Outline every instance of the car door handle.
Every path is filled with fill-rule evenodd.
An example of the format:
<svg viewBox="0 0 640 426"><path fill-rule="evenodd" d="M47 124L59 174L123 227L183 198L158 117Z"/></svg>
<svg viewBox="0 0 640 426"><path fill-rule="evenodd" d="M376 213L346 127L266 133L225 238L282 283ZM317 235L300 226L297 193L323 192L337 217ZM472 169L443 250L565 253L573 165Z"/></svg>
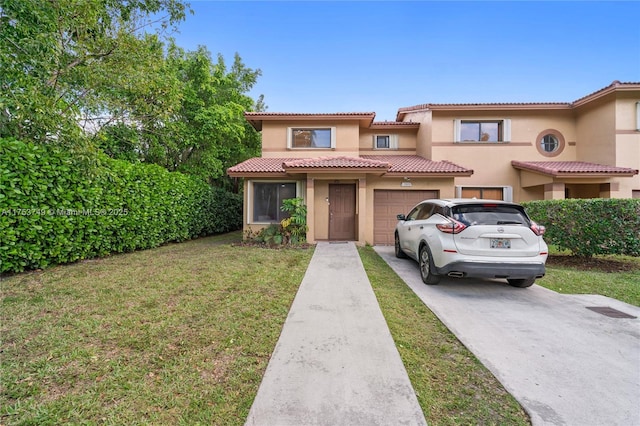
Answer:
<svg viewBox="0 0 640 426"><path fill-rule="evenodd" d="M420 226L420 229L424 229L424 226Z"/></svg>

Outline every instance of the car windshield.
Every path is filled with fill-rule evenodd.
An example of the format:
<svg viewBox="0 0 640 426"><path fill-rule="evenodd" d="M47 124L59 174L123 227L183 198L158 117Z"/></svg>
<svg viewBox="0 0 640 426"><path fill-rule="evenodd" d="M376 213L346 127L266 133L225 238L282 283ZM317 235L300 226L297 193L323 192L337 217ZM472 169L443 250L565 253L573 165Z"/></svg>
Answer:
<svg viewBox="0 0 640 426"><path fill-rule="evenodd" d="M529 221L525 213L517 206L494 204L475 204L471 205L461 205L452 207L452 215L454 219L468 226L477 225L528 225Z"/></svg>

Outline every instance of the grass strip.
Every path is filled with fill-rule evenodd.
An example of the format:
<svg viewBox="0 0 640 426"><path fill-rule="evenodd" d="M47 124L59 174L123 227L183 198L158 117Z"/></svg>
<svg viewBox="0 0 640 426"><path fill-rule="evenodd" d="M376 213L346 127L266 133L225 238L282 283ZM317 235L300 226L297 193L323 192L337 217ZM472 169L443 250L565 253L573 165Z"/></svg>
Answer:
<svg viewBox="0 0 640 426"><path fill-rule="evenodd" d="M430 425L495 425L499 424L520 425L530 425L529 417L516 400L509 394L492 374L474 356L437 318L370 246L359 249L364 266L421 406Z"/></svg>

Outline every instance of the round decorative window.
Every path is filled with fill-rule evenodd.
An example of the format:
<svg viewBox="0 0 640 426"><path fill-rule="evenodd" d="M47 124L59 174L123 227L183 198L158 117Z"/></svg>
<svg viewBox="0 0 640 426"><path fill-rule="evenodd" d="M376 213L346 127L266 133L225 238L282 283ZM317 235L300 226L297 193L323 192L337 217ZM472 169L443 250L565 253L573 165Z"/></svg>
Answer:
<svg viewBox="0 0 640 426"><path fill-rule="evenodd" d="M549 153L555 152L559 147L559 143L557 138L552 134L548 134L544 136L543 136L540 142L542 150Z"/></svg>
<svg viewBox="0 0 640 426"><path fill-rule="evenodd" d="M536 146L538 150L541 154L545 156L550 157L558 155L563 151L565 144L564 138L561 133L556 130L552 129L547 129L542 132L538 135L537 140Z"/></svg>

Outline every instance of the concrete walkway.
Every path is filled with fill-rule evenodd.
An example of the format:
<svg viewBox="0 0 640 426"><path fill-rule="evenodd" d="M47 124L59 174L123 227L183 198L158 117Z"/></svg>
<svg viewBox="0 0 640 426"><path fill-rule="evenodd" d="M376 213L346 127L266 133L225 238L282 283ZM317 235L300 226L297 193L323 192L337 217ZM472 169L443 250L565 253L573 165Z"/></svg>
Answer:
<svg viewBox="0 0 640 426"><path fill-rule="evenodd" d="M307 425L426 425L425 419L367 277L354 243L319 243L316 249L294 301L248 417L246 424L264 426Z"/></svg>
<svg viewBox="0 0 640 426"><path fill-rule="evenodd" d="M422 283L416 262L396 258L392 247L374 247L382 257L418 296L478 359L484 364L528 412L534 425L600 426L605 425L640 426L640 308L604 296L559 294L537 285L527 289L514 288L501 281L443 278L439 286L429 286ZM614 318L592 311L593 307L615 309L620 314L627 314L628 318Z"/></svg>

